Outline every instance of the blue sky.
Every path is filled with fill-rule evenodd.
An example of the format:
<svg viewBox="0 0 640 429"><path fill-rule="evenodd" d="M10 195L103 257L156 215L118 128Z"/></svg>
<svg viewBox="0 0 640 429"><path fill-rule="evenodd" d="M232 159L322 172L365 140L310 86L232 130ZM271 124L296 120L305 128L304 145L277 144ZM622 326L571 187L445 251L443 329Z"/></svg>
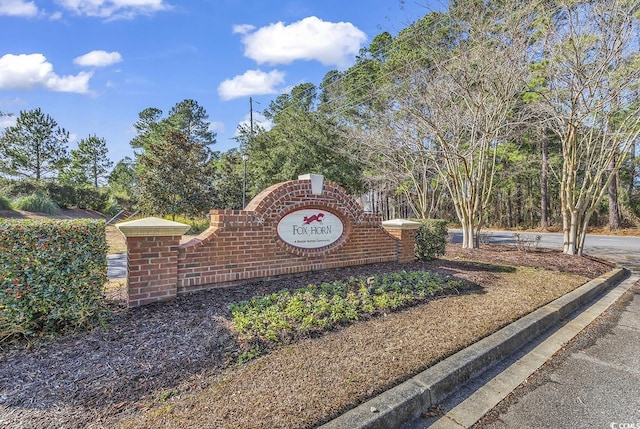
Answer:
<svg viewBox="0 0 640 429"><path fill-rule="evenodd" d="M249 96L254 99L254 121L260 121L260 112L277 96L299 83L310 82L318 85L328 70L349 68L360 48L369 44L373 37L384 30L394 34L431 10L444 8L444 0L302 0L294 1L262 0L0 0L0 111L15 113L40 107L71 134L70 149L75 147L77 140L93 135L105 138L114 162L134 153L128 144L135 135L133 127L139 112L148 107L156 107L166 112L183 99L194 99L205 108L218 138L214 150L225 151L236 146L233 136L239 123L249 120ZM0 129L13 124L14 118L0 117Z"/></svg>

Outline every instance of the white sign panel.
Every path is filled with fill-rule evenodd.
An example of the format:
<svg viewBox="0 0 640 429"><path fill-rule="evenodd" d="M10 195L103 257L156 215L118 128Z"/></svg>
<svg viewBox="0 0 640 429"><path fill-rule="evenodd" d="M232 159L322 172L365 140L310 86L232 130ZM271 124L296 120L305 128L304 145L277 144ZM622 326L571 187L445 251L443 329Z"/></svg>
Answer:
<svg viewBox="0 0 640 429"><path fill-rule="evenodd" d="M323 247L331 244L335 242L342 236L344 228L343 224L339 217L328 211L320 209L302 209L290 213L282 218L277 225L277 232L280 238L286 243L299 248L311 249Z"/></svg>

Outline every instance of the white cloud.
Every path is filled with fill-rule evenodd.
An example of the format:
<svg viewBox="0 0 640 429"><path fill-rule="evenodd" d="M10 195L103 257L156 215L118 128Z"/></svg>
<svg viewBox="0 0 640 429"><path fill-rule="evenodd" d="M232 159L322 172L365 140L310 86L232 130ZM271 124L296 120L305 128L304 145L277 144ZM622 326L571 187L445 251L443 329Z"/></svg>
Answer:
<svg viewBox="0 0 640 429"><path fill-rule="evenodd" d="M209 131L215 132L218 133L222 133L225 131L225 127L223 122L219 121L214 121L210 123L209 127Z"/></svg>
<svg viewBox="0 0 640 429"><path fill-rule="evenodd" d="M102 67L117 63L122 61L122 57L120 53L114 52L109 53L103 50L95 50L88 53L78 57L73 60L74 63L81 66L90 67Z"/></svg>
<svg viewBox="0 0 640 429"><path fill-rule="evenodd" d="M10 116L0 116L0 129L11 127L16 125L17 117L14 115Z"/></svg>
<svg viewBox="0 0 640 429"><path fill-rule="evenodd" d="M55 0L59 5L79 15L98 17L108 19L131 19L138 15L150 15L156 12L172 9L171 7L162 0Z"/></svg>
<svg viewBox="0 0 640 429"><path fill-rule="evenodd" d="M288 64L296 60L316 60L325 65L334 65L340 68L347 68L353 61L354 57L367 39L366 35L351 23L347 22L330 23L313 16L288 25L280 22L263 27L253 32L245 32L242 41L245 46L244 55L254 60L259 64L267 63L272 64Z"/></svg>
<svg viewBox="0 0 640 429"><path fill-rule="evenodd" d="M273 122L267 119L262 113L258 112L253 112L253 121L254 127L261 127L266 131L270 130L273 126ZM236 128L236 132L234 136L239 136L238 131L241 126L245 126L249 129L251 125L250 123L251 119L250 114L246 114L243 119Z"/></svg>
<svg viewBox="0 0 640 429"><path fill-rule="evenodd" d="M39 12L37 7L33 1L27 2L23 0L0 0L0 15L14 16L29 17L33 17L37 16Z"/></svg>
<svg viewBox="0 0 640 429"><path fill-rule="evenodd" d="M245 34L255 29L255 26L248 24L241 24L237 25L233 25L232 30L233 34Z"/></svg>
<svg viewBox="0 0 640 429"><path fill-rule="evenodd" d="M284 83L285 73L277 70L272 71L267 73L260 70L247 70L244 74L236 76L234 78L223 81L218 87L218 93L222 100L230 100L236 98L253 95L274 94L280 92L276 87Z"/></svg>
<svg viewBox="0 0 640 429"><path fill-rule="evenodd" d="M92 72L81 72L77 75L59 76L53 71L53 65L47 61L44 55L37 53L35 54L22 54L18 55L6 54L0 58L0 89L12 90L17 89L32 89L40 87L50 90L60 92L89 93L88 83L93 74Z"/></svg>

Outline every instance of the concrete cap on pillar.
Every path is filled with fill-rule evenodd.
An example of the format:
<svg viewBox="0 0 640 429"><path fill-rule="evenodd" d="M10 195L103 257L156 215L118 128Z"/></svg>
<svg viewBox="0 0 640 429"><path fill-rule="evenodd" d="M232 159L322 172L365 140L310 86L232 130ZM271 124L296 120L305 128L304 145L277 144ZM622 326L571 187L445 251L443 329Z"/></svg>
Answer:
<svg viewBox="0 0 640 429"><path fill-rule="evenodd" d="M298 177L299 180L311 180L312 194L315 195L322 195L323 191L324 176L319 174L305 174Z"/></svg>
<svg viewBox="0 0 640 429"><path fill-rule="evenodd" d="M421 225L421 223L404 219L393 219L391 220L383 221L382 224L383 227L389 229L412 230L418 229Z"/></svg>
<svg viewBox="0 0 640 429"><path fill-rule="evenodd" d="M152 217L147 217L147 218L131 221L115 224L116 228L126 237L168 236L173 236L182 235L190 229L190 226L185 224L164 219Z"/></svg>

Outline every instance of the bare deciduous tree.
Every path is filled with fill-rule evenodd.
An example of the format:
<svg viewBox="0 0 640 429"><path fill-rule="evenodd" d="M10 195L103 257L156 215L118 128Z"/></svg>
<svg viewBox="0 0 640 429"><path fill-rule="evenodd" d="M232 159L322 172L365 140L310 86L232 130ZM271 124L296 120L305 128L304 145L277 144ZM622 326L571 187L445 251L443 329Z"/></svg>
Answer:
<svg viewBox="0 0 640 429"><path fill-rule="evenodd" d="M640 63L637 50L638 22L637 18L639 2L635 0L594 0L589 2L561 1L554 13L561 14L561 19L549 29L548 45L549 58L540 58L545 67L541 68L548 82L540 97L538 106L549 119L549 126L557 135L562 145L562 168L559 175L564 237L564 252L570 254L582 254L589 219L604 196L640 131L639 107L633 94L640 78Z"/></svg>
<svg viewBox="0 0 640 429"><path fill-rule="evenodd" d="M476 247L490 198L494 177L497 145L506 138L517 113L527 74L526 55L529 39L527 11L512 4L494 6L476 2L465 4L461 2L442 18L456 29L447 33L447 48L425 54L432 64L426 70L422 62L408 61L401 67L402 79L390 79L386 91L390 109L377 119L378 128L393 129L398 138L386 140L386 145L402 154L396 166L400 171L409 172L406 161L414 157L428 161L447 190L463 230L463 247ZM433 50L431 41L426 40L420 44L426 51ZM417 190L419 181L413 180Z"/></svg>

